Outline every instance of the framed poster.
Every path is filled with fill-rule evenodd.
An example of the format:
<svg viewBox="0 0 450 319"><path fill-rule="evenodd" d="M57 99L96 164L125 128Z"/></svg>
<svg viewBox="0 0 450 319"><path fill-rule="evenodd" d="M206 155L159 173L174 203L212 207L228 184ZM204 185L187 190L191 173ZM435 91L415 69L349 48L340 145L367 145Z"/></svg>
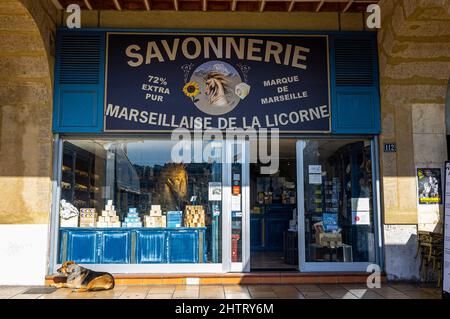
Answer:
<svg viewBox="0 0 450 319"><path fill-rule="evenodd" d="M418 196L418 200L419 204L442 204L441 176L441 168L417 168L417 174Z"/></svg>

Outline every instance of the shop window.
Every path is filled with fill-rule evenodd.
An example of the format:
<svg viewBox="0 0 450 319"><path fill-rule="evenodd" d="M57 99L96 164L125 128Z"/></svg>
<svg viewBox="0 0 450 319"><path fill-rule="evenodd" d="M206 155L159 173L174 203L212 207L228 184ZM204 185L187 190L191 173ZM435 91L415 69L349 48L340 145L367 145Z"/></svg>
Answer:
<svg viewBox="0 0 450 319"><path fill-rule="evenodd" d="M207 158L203 161L193 160L176 164L172 159L172 148L176 143L168 140L69 140L63 141L63 154L61 170L60 233L60 251L59 262L70 260L86 263L221 263L222 168L221 159ZM205 148L210 143L201 142Z"/></svg>
<svg viewBox="0 0 450 319"><path fill-rule="evenodd" d="M306 262L375 262L375 236L372 180L371 141L308 140L303 151L304 193L304 204L305 254Z"/></svg>

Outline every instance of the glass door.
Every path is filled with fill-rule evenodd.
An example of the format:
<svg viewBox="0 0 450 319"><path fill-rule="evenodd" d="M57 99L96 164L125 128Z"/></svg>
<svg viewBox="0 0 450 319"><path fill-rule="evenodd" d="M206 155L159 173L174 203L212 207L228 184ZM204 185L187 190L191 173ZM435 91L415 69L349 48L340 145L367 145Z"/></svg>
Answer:
<svg viewBox="0 0 450 319"><path fill-rule="evenodd" d="M248 142L244 140L226 141L226 163L224 166L224 192L223 196L224 202L224 238L229 238L223 242L224 246L223 250L226 254L224 265L227 271L236 272L246 272L250 271L249 252L250 247L249 238L249 151Z"/></svg>
<svg viewBox="0 0 450 319"><path fill-rule="evenodd" d="M374 142L370 140L358 139L345 140L341 139L328 140L324 139L310 139L297 141L297 181L299 214L298 218L299 232L299 250L300 270L304 272L317 271L366 271L368 265L375 264L378 259L378 234L377 207L375 197L376 180L375 167L373 159Z"/></svg>

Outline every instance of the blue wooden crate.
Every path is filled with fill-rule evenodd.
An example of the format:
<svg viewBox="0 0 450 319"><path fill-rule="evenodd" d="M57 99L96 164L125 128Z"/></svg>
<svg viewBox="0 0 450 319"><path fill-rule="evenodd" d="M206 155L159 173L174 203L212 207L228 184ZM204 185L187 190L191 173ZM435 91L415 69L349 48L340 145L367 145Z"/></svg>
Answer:
<svg viewBox="0 0 450 319"><path fill-rule="evenodd" d="M144 229L140 230L136 230L136 263L167 263L166 233L168 233L163 229Z"/></svg>
<svg viewBox="0 0 450 319"><path fill-rule="evenodd" d="M207 258L206 249L206 228L123 228L119 229L103 228L99 229L93 228L65 228L60 230L60 246L59 263L71 260L83 264L125 264L136 263L140 264L151 263L205 263Z"/></svg>
<svg viewBox="0 0 450 319"><path fill-rule="evenodd" d="M131 236L130 232L126 231L122 231L109 231L101 232L101 241L100 258L99 262L102 263L113 264L117 264L130 263L130 242Z"/></svg>

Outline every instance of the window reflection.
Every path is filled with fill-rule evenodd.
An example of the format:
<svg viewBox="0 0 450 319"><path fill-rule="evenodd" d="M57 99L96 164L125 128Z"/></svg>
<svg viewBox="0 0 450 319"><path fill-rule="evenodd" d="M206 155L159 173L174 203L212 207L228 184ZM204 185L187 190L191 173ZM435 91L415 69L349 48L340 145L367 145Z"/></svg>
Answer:
<svg viewBox="0 0 450 319"><path fill-rule="evenodd" d="M148 229L173 228L205 229L204 238L201 233L198 240L205 241L206 258L204 262L221 263L221 219L222 207L221 194L217 195L211 200L208 192L210 183L219 183L220 191L222 179L222 165L220 160L208 160L202 163L195 163L191 160L186 163L174 163L171 156L172 148L176 142L165 140L68 140L64 142L61 187L61 199L74 206L79 212L78 221L66 224L61 218L61 227L96 228L121 228L140 227ZM204 142L203 148L210 144ZM95 214L87 214L95 210Z"/></svg>

